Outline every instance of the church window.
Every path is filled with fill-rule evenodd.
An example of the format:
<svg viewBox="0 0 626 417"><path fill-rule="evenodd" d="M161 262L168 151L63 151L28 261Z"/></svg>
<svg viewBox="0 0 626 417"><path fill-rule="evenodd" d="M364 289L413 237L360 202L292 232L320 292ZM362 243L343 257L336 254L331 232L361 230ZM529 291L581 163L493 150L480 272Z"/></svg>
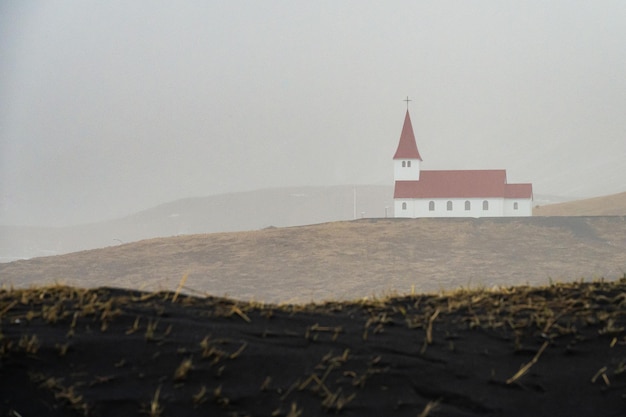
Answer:
<svg viewBox="0 0 626 417"><path fill-rule="evenodd" d="M513 208L514 210L518 210L518 202L514 202Z"/></svg>
<svg viewBox="0 0 626 417"><path fill-rule="evenodd" d="M407 167L411 167L411 161L407 161Z"/></svg>
<svg viewBox="0 0 626 417"><path fill-rule="evenodd" d="M452 201L448 201L447 204L447 209L448 211L452 211L453 209L453 205Z"/></svg>
<svg viewBox="0 0 626 417"><path fill-rule="evenodd" d="M402 210L406 210L407 208L407 204L408 203L404 202L402 204Z"/></svg>
<svg viewBox="0 0 626 417"><path fill-rule="evenodd" d="M484 200L482 204L483 211L484 210L488 210L489 208L489 202L486 200Z"/></svg>
<svg viewBox="0 0 626 417"><path fill-rule="evenodd" d="M402 161L402 167L406 167L406 161Z"/></svg>
<svg viewBox="0 0 626 417"><path fill-rule="evenodd" d="M434 201L430 201L429 204L429 211L434 211L435 209L435 203Z"/></svg>

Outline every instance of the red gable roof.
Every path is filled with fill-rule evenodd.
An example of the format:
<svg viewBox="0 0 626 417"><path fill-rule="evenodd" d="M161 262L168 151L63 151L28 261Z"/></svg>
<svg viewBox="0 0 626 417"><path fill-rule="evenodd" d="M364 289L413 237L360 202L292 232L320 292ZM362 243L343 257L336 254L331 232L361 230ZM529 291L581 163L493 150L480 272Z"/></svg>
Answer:
<svg viewBox="0 0 626 417"><path fill-rule="evenodd" d="M524 183L522 184L507 184L505 187L505 193L504 198L531 198L533 194L532 189L532 184L528 183Z"/></svg>
<svg viewBox="0 0 626 417"><path fill-rule="evenodd" d="M396 181L395 185L394 198L517 198L530 198L532 194L532 184L506 184L506 170L456 170L454 171L421 171L419 181Z"/></svg>
<svg viewBox="0 0 626 417"><path fill-rule="evenodd" d="M399 144L393 159L417 159L421 161L422 159L417 148L416 142L410 118L408 110L407 110L404 123L401 134Z"/></svg>

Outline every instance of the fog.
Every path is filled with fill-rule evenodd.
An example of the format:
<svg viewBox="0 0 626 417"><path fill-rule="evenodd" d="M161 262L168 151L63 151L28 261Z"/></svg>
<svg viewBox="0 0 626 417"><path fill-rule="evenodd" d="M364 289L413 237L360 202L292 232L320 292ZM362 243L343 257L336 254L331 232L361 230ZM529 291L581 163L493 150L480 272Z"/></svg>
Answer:
<svg viewBox="0 0 626 417"><path fill-rule="evenodd" d="M409 96L409 107L424 169L507 169L509 182L533 182L535 194L588 197L626 191L626 3L622 1L579 2L575 1L358 1L283 1L135 1L47 1L1 2L0 7L0 224L61 226L114 218L180 198L289 186L364 184L393 184L392 162Z"/></svg>

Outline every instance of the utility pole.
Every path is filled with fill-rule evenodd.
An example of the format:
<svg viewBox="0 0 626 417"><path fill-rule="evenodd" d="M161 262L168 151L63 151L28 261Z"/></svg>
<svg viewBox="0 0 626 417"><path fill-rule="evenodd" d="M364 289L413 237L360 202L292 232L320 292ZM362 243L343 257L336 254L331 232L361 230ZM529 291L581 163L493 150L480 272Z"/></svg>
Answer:
<svg viewBox="0 0 626 417"><path fill-rule="evenodd" d="M356 220L357 218L357 195L356 186L354 186L353 191L353 219Z"/></svg>

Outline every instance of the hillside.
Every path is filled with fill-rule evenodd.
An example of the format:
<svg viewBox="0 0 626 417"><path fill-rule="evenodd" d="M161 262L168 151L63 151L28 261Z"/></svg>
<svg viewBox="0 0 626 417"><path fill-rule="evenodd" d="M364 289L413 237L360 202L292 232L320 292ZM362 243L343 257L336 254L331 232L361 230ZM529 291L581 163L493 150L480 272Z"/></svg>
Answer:
<svg viewBox="0 0 626 417"><path fill-rule="evenodd" d="M152 238L192 234L256 230L272 226L284 227L354 219L356 209L356 218L393 216L393 190L392 186L359 185L355 186L313 187L299 187L261 190L184 199L164 204L121 218L97 223L62 227L44 227L0 226L0 262L61 254L110 246Z"/></svg>
<svg viewBox="0 0 626 417"><path fill-rule="evenodd" d="M21 259L55 255L111 246L153 238L183 235L257 230L269 227L288 227L354 219L356 210L356 218L384 218L393 216L393 188L389 186L359 185L360 186L301 187L274 189L183 199L164 204L121 218L97 223L60 227L0 226L0 263ZM626 192L617 195L557 204L549 204L563 199L557 196L535 196L537 205L532 212L536 216L573 216L626 215Z"/></svg>
<svg viewBox="0 0 626 417"><path fill-rule="evenodd" d="M430 292L461 287L528 284L543 285L550 281L622 277L626 271L626 217L532 217L528 218L490 219L368 219L288 228L270 228L256 231L197 235L155 239L64 255L0 264L0 283L22 287L60 282L83 287L110 286L151 290L174 290L186 275L185 290L195 294L227 295L242 300L257 300L267 302L302 302L330 299L351 299L393 292Z"/></svg>
<svg viewBox="0 0 626 417"><path fill-rule="evenodd" d="M626 215L626 192L622 193L593 198L541 206L533 208L533 216L622 216Z"/></svg>

